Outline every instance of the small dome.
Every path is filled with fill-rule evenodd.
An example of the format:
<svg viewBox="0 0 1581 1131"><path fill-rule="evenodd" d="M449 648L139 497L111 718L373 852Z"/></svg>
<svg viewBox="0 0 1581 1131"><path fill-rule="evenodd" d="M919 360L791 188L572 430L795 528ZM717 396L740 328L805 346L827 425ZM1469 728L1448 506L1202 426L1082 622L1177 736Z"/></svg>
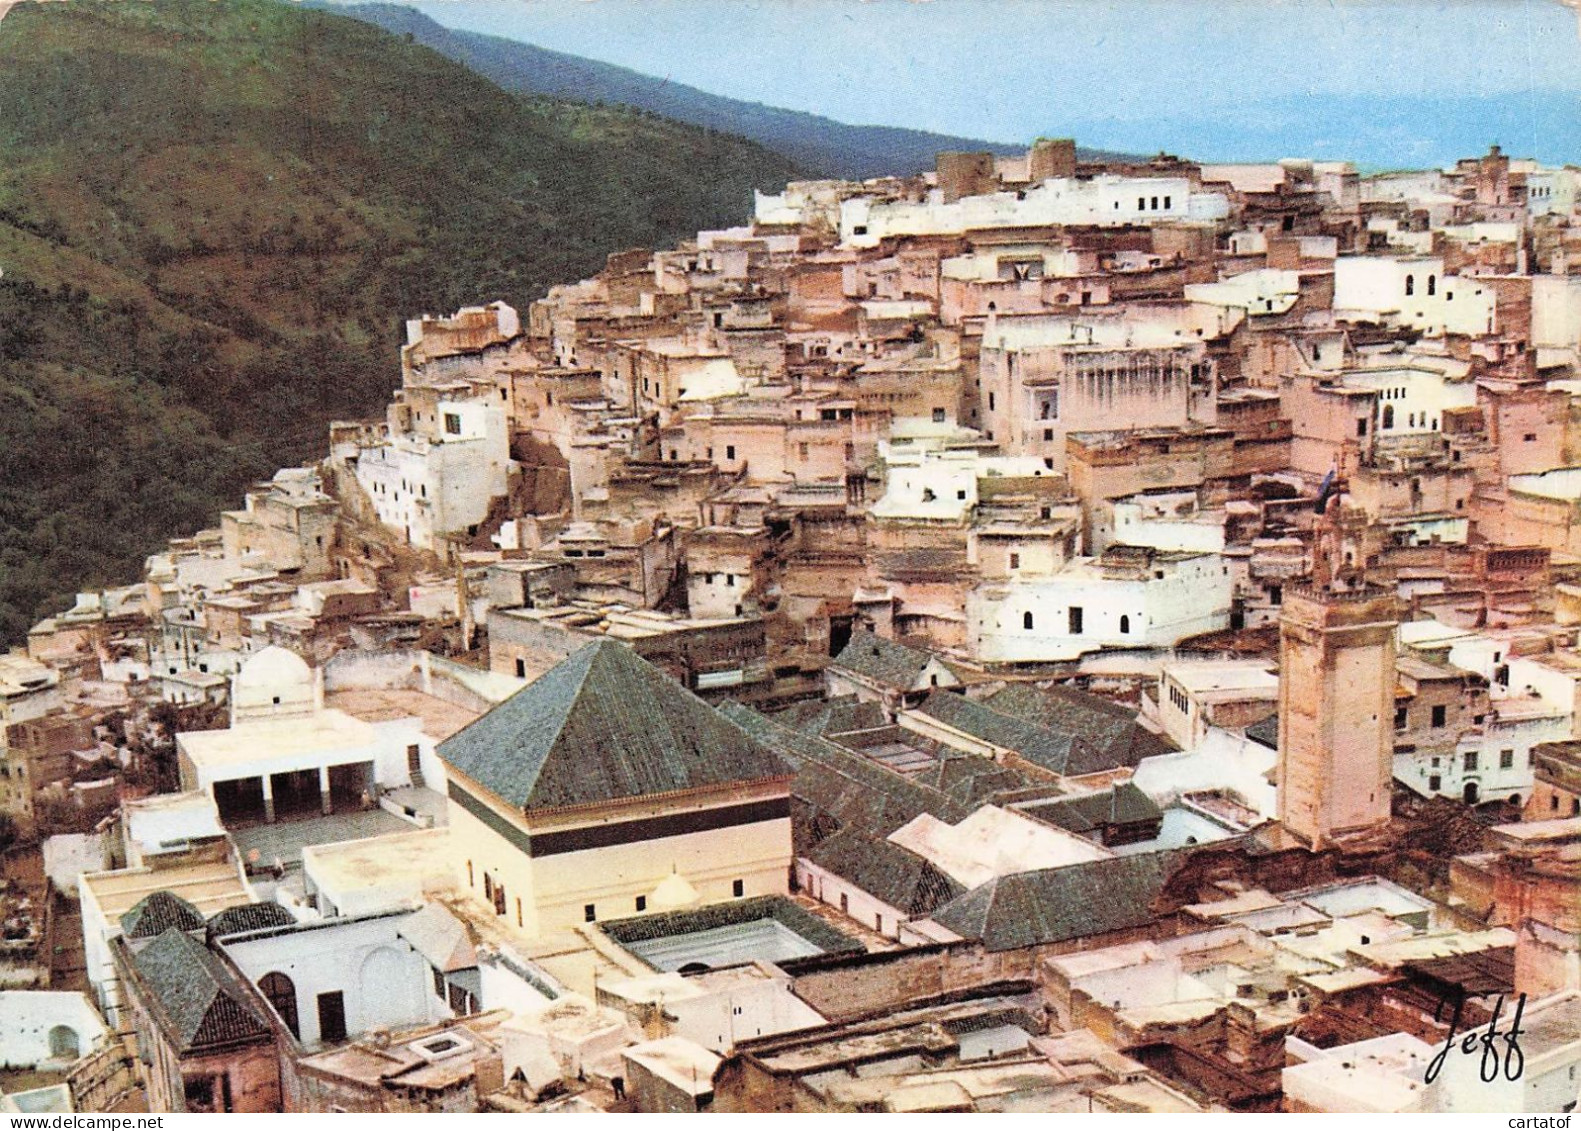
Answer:
<svg viewBox="0 0 1581 1131"><path fill-rule="evenodd" d="M280 927L294 926L297 921L290 911L276 902L269 902L240 905L223 910L209 920L207 925L208 937L214 939L245 932Z"/></svg>
<svg viewBox="0 0 1581 1131"><path fill-rule="evenodd" d="M648 903L654 910L672 910L697 906L701 901L701 896L692 885L677 873L672 871L654 890Z"/></svg>
<svg viewBox="0 0 1581 1131"><path fill-rule="evenodd" d="M315 678L313 670L297 653L272 644L247 659L238 670L232 684L232 707L233 721L250 718L301 714L313 711L316 705Z"/></svg>
<svg viewBox="0 0 1581 1131"><path fill-rule="evenodd" d="M283 688L311 686L313 679L312 669L299 655L281 646L271 645L252 656L241 665L236 676L237 689L272 687Z"/></svg>
<svg viewBox="0 0 1581 1131"><path fill-rule="evenodd" d="M125 936L134 939L154 938L169 930L190 931L204 929L205 920L193 904L167 891L158 891L146 896L120 917L120 925Z"/></svg>

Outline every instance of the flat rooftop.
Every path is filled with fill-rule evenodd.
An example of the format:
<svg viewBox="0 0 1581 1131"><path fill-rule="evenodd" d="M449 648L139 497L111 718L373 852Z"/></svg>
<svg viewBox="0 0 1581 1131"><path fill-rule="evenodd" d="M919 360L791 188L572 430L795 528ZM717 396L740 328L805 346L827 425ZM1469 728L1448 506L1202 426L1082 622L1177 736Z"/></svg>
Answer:
<svg viewBox="0 0 1581 1131"><path fill-rule="evenodd" d="M439 743L471 723L482 713L420 691L404 689L374 690L358 690L329 691L325 697L325 706L367 723L385 722L408 718L418 718L424 734Z"/></svg>
<svg viewBox="0 0 1581 1131"><path fill-rule="evenodd" d="M256 902L253 895L244 882L234 861L207 861L150 869L132 869L82 874L79 883L89 891L109 921L118 923L119 917L146 896L158 891L167 891L187 901L208 918L227 908Z"/></svg>
<svg viewBox="0 0 1581 1131"><path fill-rule="evenodd" d="M326 709L295 717L247 720L225 730L184 732L177 736L179 748L199 769L211 772L263 762L272 763L300 756L340 750L356 750L359 761L368 759L376 737L371 725L339 710Z"/></svg>

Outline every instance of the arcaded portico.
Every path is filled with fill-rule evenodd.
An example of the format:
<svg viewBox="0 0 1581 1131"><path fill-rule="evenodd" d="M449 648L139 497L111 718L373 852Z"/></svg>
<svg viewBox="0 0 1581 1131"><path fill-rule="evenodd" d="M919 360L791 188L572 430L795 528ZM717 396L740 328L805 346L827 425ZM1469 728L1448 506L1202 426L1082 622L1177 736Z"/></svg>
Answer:
<svg viewBox="0 0 1581 1131"><path fill-rule="evenodd" d="M247 661L234 679L232 727L222 730L183 733L176 736L182 788L210 793L225 824L287 820L373 805L380 789L410 784L413 757L409 734L390 725L366 722L336 709L322 707L322 690L311 667L283 647L269 647Z"/></svg>

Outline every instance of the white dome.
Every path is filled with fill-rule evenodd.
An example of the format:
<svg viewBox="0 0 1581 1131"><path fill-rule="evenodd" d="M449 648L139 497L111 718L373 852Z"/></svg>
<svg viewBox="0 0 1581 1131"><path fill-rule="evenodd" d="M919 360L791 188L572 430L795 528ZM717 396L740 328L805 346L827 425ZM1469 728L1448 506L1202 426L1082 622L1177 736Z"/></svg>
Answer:
<svg viewBox="0 0 1581 1131"><path fill-rule="evenodd" d="M269 646L246 660L239 668L232 685L232 721L253 717L298 714L313 711L316 706L315 676L311 667L298 654L279 646Z"/></svg>
<svg viewBox="0 0 1581 1131"><path fill-rule="evenodd" d="M281 646L271 645L248 659L240 666L236 679L237 689L270 687L286 689L303 686L311 687L313 680L312 669L299 655Z"/></svg>

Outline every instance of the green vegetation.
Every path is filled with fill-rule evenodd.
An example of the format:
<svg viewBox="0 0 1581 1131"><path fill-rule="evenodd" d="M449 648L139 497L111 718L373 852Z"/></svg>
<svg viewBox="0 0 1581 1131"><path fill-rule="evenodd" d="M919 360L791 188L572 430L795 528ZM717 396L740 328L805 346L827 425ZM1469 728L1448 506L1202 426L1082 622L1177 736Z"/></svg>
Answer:
<svg viewBox="0 0 1581 1131"><path fill-rule="evenodd" d="M376 414L396 380L401 318L499 298L523 308L549 285L594 272L613 249L667 245L695 231L744 219L753 186L772 190L797 173L788 161L746 141L629 112L511 95L428 49L351 19L266 0L162 0L157 4L74 0L73 4L19 5L0 24L0 644L14 641L75 588L134 581L142 558L168 538L212 523L252 479L322 452L329 419Z"/></svg>

